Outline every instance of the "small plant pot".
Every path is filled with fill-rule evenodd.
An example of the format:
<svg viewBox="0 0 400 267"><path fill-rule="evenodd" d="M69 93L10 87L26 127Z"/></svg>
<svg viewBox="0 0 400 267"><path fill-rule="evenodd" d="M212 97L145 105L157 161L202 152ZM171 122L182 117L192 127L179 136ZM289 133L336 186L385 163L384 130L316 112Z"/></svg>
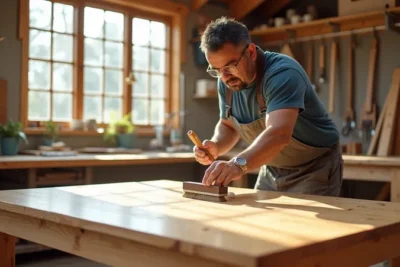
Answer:
<svg viewBox="0 0 400 267"><path fill-rule="evenodd" d="M1 140L1 151L2 155L7 156L13 156L18 155L19 146L20 142L20 138L16 137L2 137Z"/></svg>
<svg viewBox="0 0 400 267"><path fill-rule="evenodd" d="M46 146L52 146L53 142L54 143L53 139L52 139L47 138L43 139L43 145Z"/></svg>
<svg viewBox="0 0 400 267"><path fill-rule="evenodd" d="M126 149L132 148L135 146L136 136L135 134L118 134L116 137L116 143L119 148L128 148Z"/></svg>

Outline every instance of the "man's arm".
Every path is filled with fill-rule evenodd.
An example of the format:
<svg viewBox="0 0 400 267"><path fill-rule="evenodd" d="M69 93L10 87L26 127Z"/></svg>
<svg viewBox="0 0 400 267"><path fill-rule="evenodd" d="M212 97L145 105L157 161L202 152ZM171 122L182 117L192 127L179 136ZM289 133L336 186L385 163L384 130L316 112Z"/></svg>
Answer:
<svg viewBox="0 0 400 267"><path fill-rule="evenodd" d="M240 137L239 133L236 130L230 121L226 119L222 118L221 117L215 128L214 134L210 141L212 141L216 144L218 152L218 156L220 156L228 152L235 146L238 141Z"/></svg>
<svg viewBox="0 0 400 267"><path fill-rule="evenodd" d="M250 146L238 155L238 157L242 157L246 159L248 171L256 169L266 164L279 154L282 149L290 142L294 126L296 122L299 110L298 108L287 108L285 109L280 109L270 112L266 117L266 128L254 141Z"/></svg>
<svg viewBox="0 0 400 267"><path fill-rule="evenodd" d="M269 102L267 109L266 122L266 128L254 141L250 146L237 156L247 159L248 170L253 170L258 168L263 165L267 164L290 142L294 127L296 123L299 113L305 108L304 103L305 93L307 85L305 80L297 70L291 69L285 69L275 75L266 83L265 87L270 89L266 92Z"/></svg>

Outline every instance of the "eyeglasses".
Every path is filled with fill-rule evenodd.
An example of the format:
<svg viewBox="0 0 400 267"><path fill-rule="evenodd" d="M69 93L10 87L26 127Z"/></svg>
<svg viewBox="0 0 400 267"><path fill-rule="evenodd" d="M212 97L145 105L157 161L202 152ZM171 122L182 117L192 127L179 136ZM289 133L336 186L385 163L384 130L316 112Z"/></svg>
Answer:
<svg viewBox="0 0 400 267"><path fill-rule="evenodd" d="M227 75L232 74L238 73L237 66L244 55L245 52L249 45L248 43L241 53L241 55L237 62L233 65L231 65L225 66L219 69L211 69L209 65L206 72L210 74L211 77L218 78L222 76L221 74L223 73Z"/></svg>

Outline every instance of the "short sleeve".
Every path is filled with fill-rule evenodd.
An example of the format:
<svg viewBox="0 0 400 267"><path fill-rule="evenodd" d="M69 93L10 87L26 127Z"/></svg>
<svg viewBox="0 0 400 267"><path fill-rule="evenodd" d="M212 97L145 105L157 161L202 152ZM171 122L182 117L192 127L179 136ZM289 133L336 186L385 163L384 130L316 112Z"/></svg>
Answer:
<svg viewBox="0 0 400 267"><path fill-rule="evenodd" d="M226 95L225 87L223 83L219 78L218 81L217 86L218 92L219 106L220 114L220 118L227 119L225 111L225 107L226 103L225 99Z"/></svg>
<svg viewBox="0 0 400 267"><path fill-rule="evenodd" d="M287 108L299 108L301 113L304 110L305 106L304 102L307 85L304 79L300 73L296 70L291 68L286 68L276 72L265 81L264 84L263 92L267 102L267 113L271 112L275 110Z"/></svg>

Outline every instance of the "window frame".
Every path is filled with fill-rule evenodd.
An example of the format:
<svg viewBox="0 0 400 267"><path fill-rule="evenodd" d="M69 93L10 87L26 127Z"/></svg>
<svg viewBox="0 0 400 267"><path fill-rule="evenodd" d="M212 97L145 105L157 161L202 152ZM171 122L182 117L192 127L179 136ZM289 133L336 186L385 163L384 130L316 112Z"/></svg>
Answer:
<svg viewBox="0 0 400 267"><path fill-rule="evenodd" d="M134 17L157 21L165 23L167 27L166 38L166 75L167 79L165 112L179 112L180 108L180 81L181 64L185 61L185 52L183 43L184 35L183 21L189 11L185 5L174 3L166 3L162 0L142 0L129 2L124 0L49 0L53 3L68 4L74 6L74 20L73 72L73 103L72 112L73 119L83 119L83 79L84 61L83 57L84 49L84 9L86 6L124 13L123 68L124 77L128 76L132 69L132 21ZM29 53L29 0L20 0L20 18L19 37L22 42L21 87L20 119L28 135L45 133L44 122L39 123L38 127L29 127L28 114L28 75ZM123 82L123 97L122 110L125 115L132 111L132 86ZM98 131L80 131L62 128L60 135L99 135ZM154 135L154 125L136 125L137 135ZM175 116L172 122L173 127L180 127L180 116ZM108 126L104 123L97 123L99 129ZM70 123L60 122L59 125L66 126Z"/></svg>

